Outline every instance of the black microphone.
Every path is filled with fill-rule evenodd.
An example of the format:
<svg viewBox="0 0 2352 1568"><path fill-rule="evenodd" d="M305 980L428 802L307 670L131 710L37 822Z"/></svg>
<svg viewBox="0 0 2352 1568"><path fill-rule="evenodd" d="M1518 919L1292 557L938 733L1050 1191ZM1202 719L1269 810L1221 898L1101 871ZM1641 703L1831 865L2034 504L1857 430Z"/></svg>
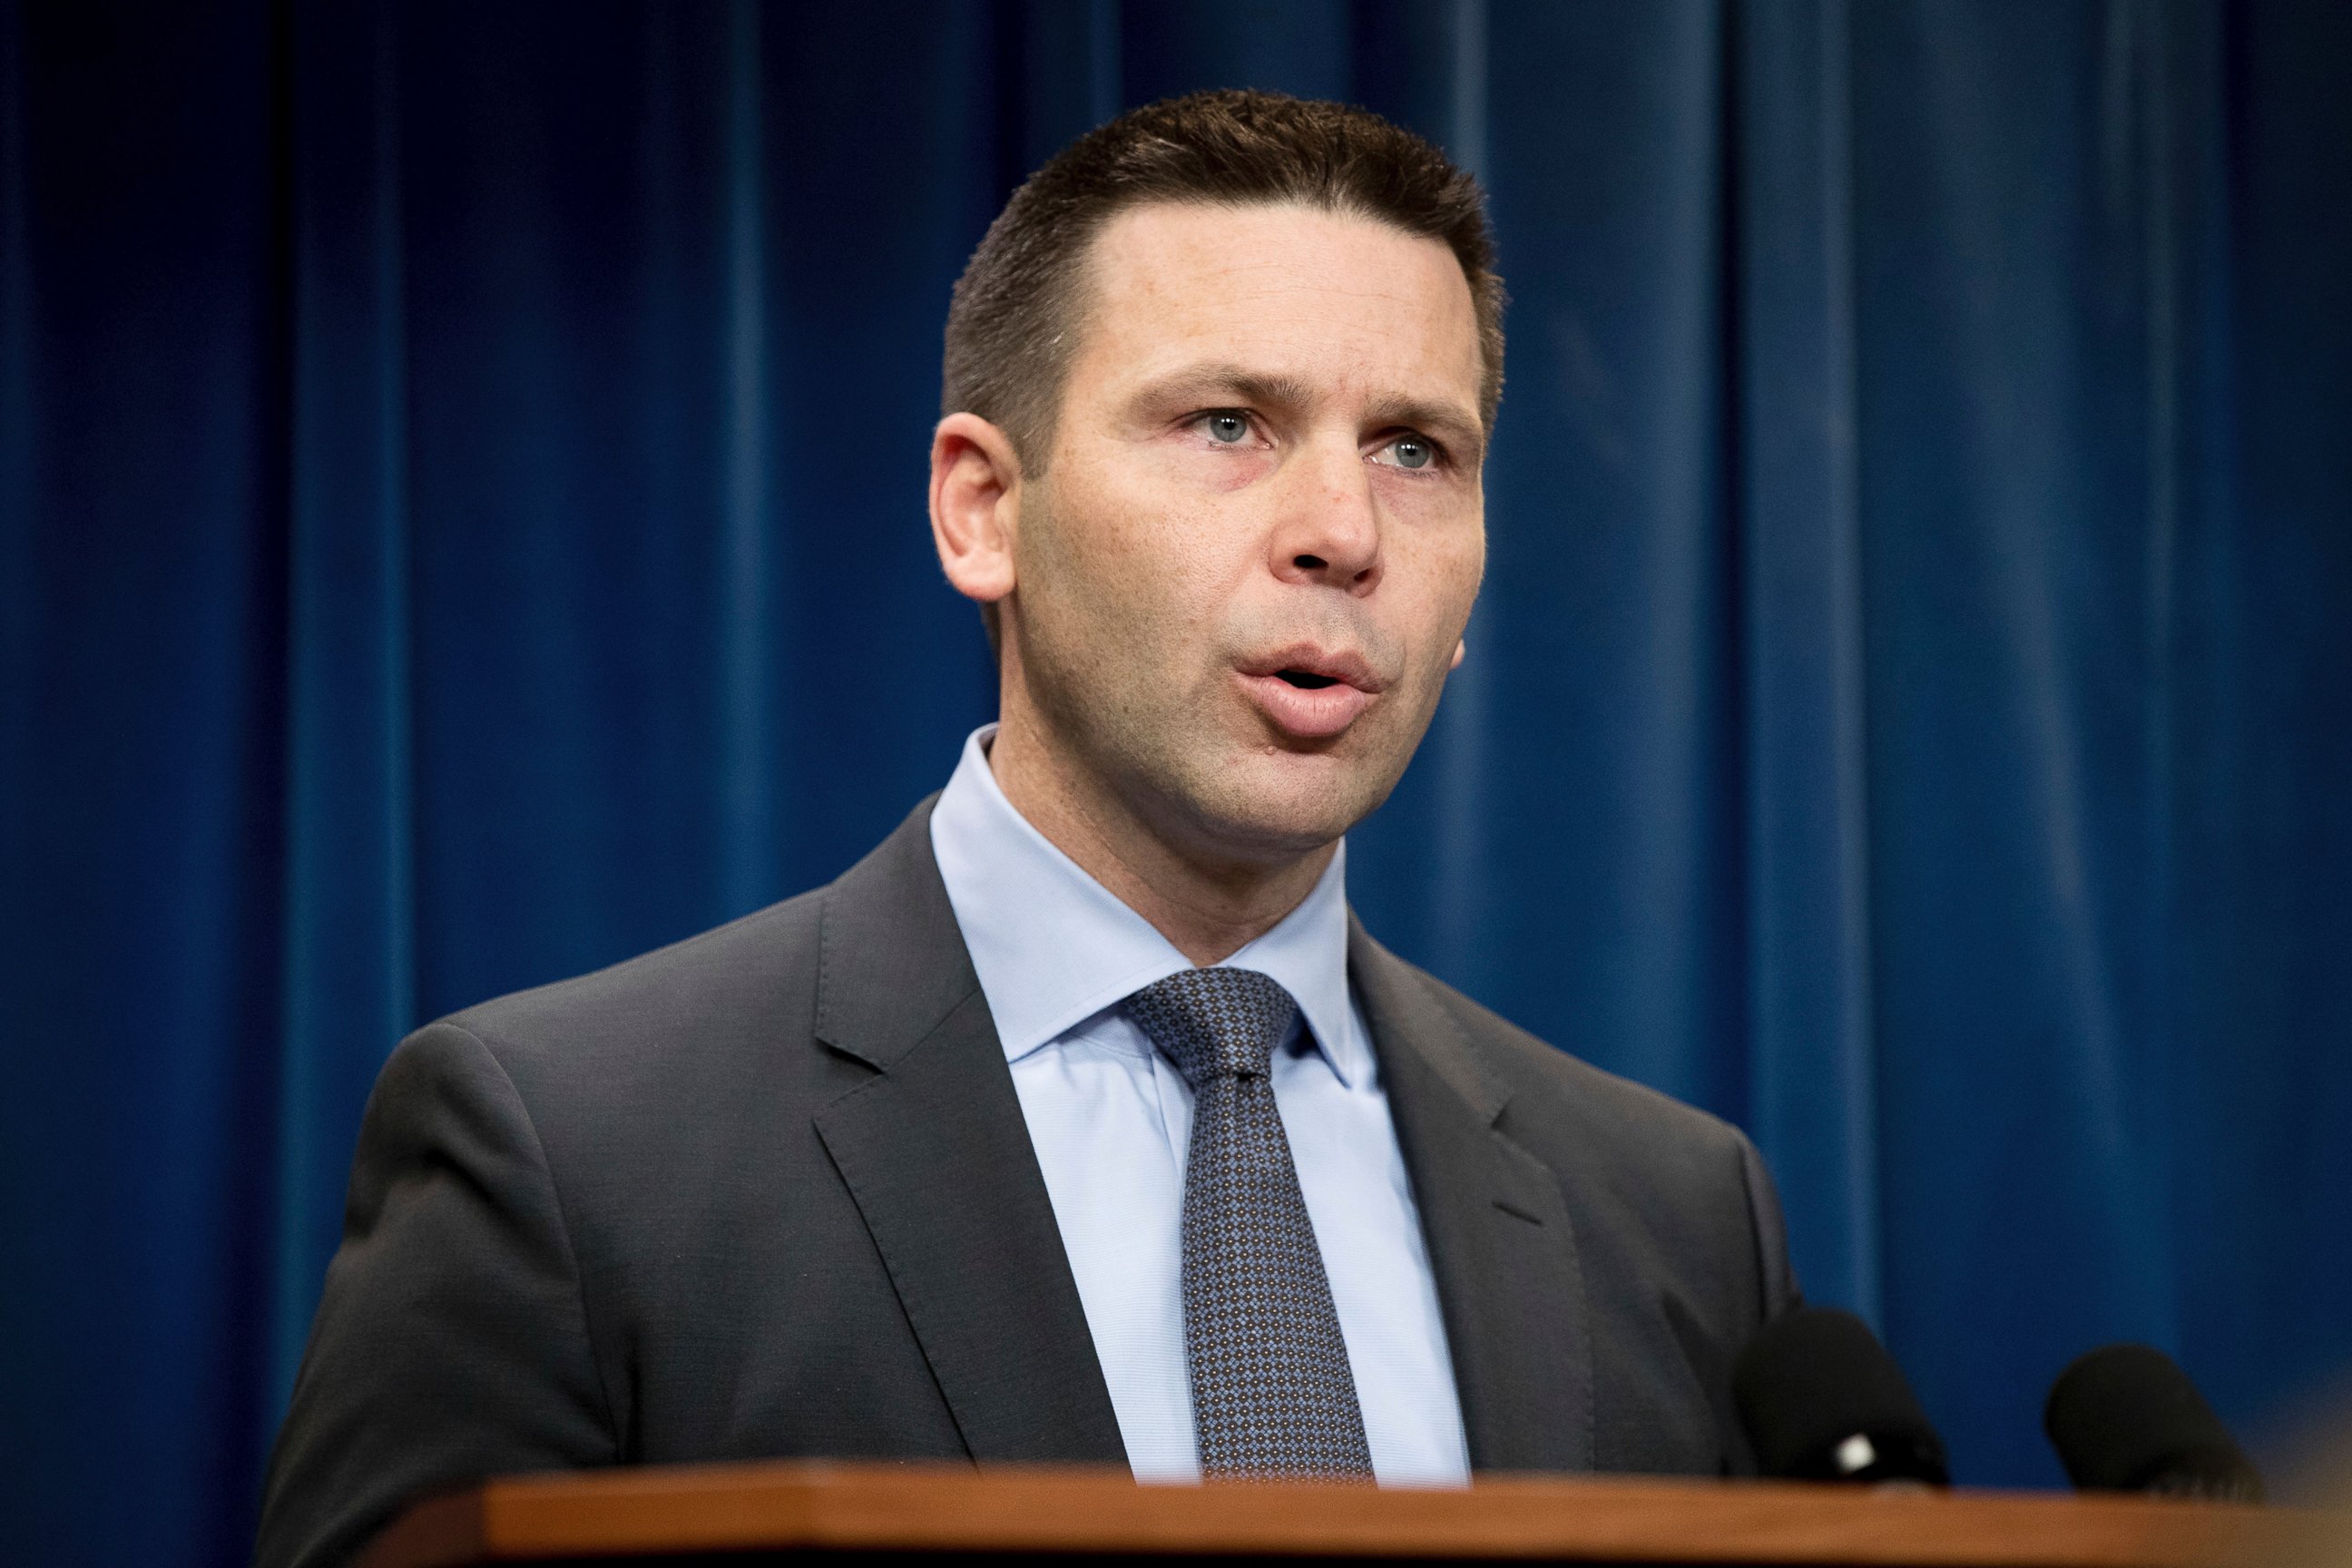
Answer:
<svg viewBox="0 0 2352 1568"><path fill-rule="evenodd" d="M1841 1310L1802 1309L1768 1324L1741 1353L1732 1377L1736 1403L1766 1477L1849 1481L1858 1483L1910 1482L1948 1486L1948 1468L1942 1439L1921 1408L1898 1365L1864 1321Z"/></svg>
<svg viewBox="0 0 2352 1568"><path fill-rule="evenodd" d="M2118 1344L2093 1351L2070 1364L2053 1384L2045 1408L2044 1427L2073 1483L2083 1490L2114 1490L2248 1501L2262 1501L2265 1491L2260 1475L2183 1370L2165 1352L2143 1344Z"/></svg>

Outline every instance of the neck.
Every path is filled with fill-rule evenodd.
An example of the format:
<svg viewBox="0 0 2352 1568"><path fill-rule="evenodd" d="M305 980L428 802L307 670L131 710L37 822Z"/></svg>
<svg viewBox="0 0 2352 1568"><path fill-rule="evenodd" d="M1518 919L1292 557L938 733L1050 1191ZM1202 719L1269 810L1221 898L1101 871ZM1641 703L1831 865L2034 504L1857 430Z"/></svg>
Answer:
<svg viewBox="0 0 2352 1568"><path fill-rule="evenodd" d="M1007 800L1033 826L1106 889L1150 923L1186 958L1199 966L1217 963L1278 923L1311 893L1337 849L1334 842L1293 858L1266 861L1220 856L1174 843L1171 835L1053 745L1031 715L1007 710L989 753L990 767Z"/></svg>

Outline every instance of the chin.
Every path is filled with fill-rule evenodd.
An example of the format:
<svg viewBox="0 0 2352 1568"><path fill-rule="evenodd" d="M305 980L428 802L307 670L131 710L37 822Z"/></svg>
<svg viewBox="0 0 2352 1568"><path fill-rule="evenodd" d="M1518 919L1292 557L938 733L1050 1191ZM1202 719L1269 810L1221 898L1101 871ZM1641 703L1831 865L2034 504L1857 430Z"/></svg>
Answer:
<svg viewBox="0 0 2352 1568"><path fill-rule="evenodd" d="M1260 752L1230 758L1188 789L1194 816L1211 837L1228 849L1251 858L1285 859L1318 849L1335 841L1377 807L1394 786L1396 771L1328 754Z"/></svg>

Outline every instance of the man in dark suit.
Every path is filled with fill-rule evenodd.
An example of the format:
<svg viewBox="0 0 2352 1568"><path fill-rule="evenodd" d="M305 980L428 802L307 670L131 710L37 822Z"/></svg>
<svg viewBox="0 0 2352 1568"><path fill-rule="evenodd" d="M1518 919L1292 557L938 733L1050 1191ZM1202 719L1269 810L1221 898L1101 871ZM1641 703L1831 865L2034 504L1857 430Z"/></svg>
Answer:
<svg viewBox="0 0 2352 1568"><path fill-rule="evenodd" d="M1234 92L1139 110L1083 138L1023 186L974 256L951 308L930 510L943 570L987 615L1003 679L1001 722L973 735L948 787L835 884L613 970L468 1009L404 1041L371 1099L338 1253L271 1471L258 1555L266 1564L342 1562L409 1500L475 1476L539 1468L775 1456L1125 1463L1144 1479L1301 1475L1444 1484L1489 1468L1722 1473L1748 1466L1727 1394L1731 1357L1794 1294L1771 1187L1748 1141L1725 1124L1559 1054L1383 950L1347 913L1342 836L1394 786L1454 665L1485 560L1479 466L1500 391L1500 292L1477 189L1429 145L1360 110Z"/></svg>

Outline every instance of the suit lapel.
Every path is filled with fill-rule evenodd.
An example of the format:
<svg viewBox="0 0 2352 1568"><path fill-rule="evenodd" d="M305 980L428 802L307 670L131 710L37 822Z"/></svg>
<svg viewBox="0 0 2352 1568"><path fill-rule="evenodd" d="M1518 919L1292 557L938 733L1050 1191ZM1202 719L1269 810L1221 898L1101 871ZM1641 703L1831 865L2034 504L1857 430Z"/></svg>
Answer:
<svg viewBox="0 0 2352 1568"><path fill-rule="evenodd" d="M1423 978L1370 939L1350 917L1349 972L1370 1031L1426 1237L1448 1337L1474 1469L1587 1471L1594 1466L1593 1372L1589 1323L1572 1223L1557 1178L1498 1127L1508 1091L1483 1067L1464 1031Z"/></svg>
<svg viewBox="0 0 2352 1568"><path fill-rule="evenodd" d="M1125 1462L1124 1446L1011 1075L929 847L928 801L890 838L827 890L822 919L816 1034L826 1046L877 1068L876 1076L820 1110L815 1126L869 1230L944 1397L975 1461Z"/></svg>

